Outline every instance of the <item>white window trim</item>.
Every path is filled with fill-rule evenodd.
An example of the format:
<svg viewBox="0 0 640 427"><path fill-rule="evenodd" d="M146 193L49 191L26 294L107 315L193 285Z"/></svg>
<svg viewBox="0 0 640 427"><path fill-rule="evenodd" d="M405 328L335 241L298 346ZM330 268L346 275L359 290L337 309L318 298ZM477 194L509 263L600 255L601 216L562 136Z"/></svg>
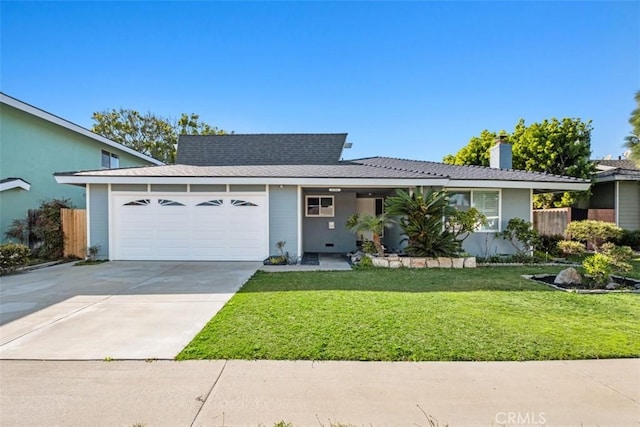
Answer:
<svg viewBox="0 0 640 427"><path fill-rule="evenodd" d="M335 197L332 195L305 195L305 207L304 205L305 212L305 216L313 218L316 217L335 217ZM312 215L308 213L309 201L310 198L320 198L318 199L327 198L331 198L331 204L332 210L331 214L322 214L320 209L318 215Z"/></svg>
<svg viewBox="0 0 640 427"><path fill-rule="evenodd" d="M474 230L474 233L498 233L502 231L502 189L498 188L445 188L447 194L451 193L464 192L469 192L471 200L471 207L475 207L474 198L473 192L498 192L498 225L497 230L486 230L478 229Z"/></svg>

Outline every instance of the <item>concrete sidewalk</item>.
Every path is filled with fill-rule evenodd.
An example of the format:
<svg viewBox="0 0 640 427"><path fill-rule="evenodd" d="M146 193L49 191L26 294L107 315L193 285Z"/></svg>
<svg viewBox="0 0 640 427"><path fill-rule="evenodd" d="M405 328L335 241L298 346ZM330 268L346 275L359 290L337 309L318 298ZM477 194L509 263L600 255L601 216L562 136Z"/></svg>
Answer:
<svg viewBox="0 0 640 427"><path fill-rule="evenodd" d="M430 426L428 416L440 426L537 425L627 426L640 424L640 359L520 362L434 362L412 363L275 361L188 361L122 362L0 361L0 426L53 426L57 425L130 426L139 423L145 426L270 426L279 421L291 422L295 426L328 426L339 423L360 426Z"/></svg>

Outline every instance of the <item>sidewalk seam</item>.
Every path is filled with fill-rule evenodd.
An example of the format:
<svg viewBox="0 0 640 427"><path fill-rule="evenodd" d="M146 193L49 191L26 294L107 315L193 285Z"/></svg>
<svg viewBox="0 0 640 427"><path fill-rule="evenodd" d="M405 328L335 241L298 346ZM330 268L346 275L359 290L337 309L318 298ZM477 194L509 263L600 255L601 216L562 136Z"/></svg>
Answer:
<svg viewBox="0 0 640 427"><path fill-rule="evenodd" d="M213 390L217 384L223 373L226 367L228 361L226 359L218 375L209 390L204 398L205 399L199 399L202 403L198 409L189 427L193 427L202 410Z"/></svg>
<svg viewBox="0 0 640 427"><path fill-rule="evenodd" d="M571 366L572 370L573 369L582 375L601 385L619 395L629 400L635 404L640 405L638 401L632 397L617 389L613 386L602 380L601 380L588 372L584 370L579 367L575 367ZM566 361L564 361L565 366L569 366L569 363Z"/></svg>

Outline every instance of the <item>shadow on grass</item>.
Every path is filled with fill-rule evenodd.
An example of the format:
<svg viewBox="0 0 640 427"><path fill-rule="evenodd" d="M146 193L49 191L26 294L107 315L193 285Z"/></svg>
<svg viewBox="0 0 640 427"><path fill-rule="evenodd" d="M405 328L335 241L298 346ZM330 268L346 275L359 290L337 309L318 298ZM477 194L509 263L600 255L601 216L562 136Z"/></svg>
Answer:
<svg viewBox="0 0 640 427"><path fill-rule="evenodd" d="M373 269L349 271L328 271L272 273L258 271L242 288L238 293L306 291L360 291L383 292L478 292L487 291L518 292L523 291L546 292L559 292L543 284L524 279L520 276L526 274L556 273L558 269L546 267L496 267L461 270L445 270Z"/></svg>

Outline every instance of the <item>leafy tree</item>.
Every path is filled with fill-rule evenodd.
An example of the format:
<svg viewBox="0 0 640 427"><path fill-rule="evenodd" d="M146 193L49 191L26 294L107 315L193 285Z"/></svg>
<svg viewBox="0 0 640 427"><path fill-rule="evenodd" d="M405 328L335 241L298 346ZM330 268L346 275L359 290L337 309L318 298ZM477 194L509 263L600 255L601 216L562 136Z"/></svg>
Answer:
<svg viewBox="0 0 640 427"><path fill-rule="evenodd" d="M591 149L591 121L583 122L579 119L566 118L559 120L554 118L527 126L522 118L517 124L514 130L506 139L513 145L513 165L515 169L569 176L587 179L591 178L594 168L590 161ZM489 166L489 149L494 145L497 134L484 129L479 137L473 137L466 146L461 149L454 155L447 155L443 160L447 164ZM571 193L553 195L540 195L536 197L536 207L570 206L579 195Z"/></svg>
<svg viewBox="0 0 640 427"><path fill-rule="evenodd" d="M171 163L175 162L176 147L179 134L200 134L204 135L217 134L225 134L225 131L214 126L201 122L197 114L181 114L180 118L176 120L161 117L151 113L142 114L135 110L119 108L121 109L93 113L92 118L95 122L91 129L94 132L128 147L166 163Z"/></svg>
<svg viewBox="0 0 640 427"><path fill-rule="evenodd" d="M625 147L630 148L630 158L640 165L640 91L637 91L635 95L635 99L637 106L632 112L630 117L629 122L632 127L631 133L625 139Z"/></svg>
<svg viewBox="0 0 640 427"><path fill-rule="evenodd" d="M586 242L588 247L592 247L595 252L600 252L602 246L607 242L620 238L622 235L622 229L614 224L602 221L592 220L583 220L579 221L573 221L568 224L564 234L570 236L572 240L576 240L582 242Z"/></svg>

